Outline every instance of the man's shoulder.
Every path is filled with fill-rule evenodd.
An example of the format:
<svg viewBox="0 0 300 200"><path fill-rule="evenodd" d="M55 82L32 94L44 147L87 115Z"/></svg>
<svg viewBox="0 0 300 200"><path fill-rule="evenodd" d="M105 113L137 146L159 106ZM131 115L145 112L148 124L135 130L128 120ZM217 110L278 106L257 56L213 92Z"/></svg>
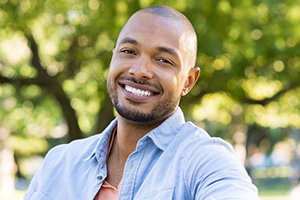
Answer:
<svg viewBox="0 0 300 200"><path fill-rule="evenodd" d="M77 182L87 184L86 181L90 176L82 176L82 174L87 174L89 170L96 171L97 168L95 164L93 168L91 165L96 163L91 159L87 159L92 155L97 148L97 146L101 140L102 135L94 135L87 138L72 141L68 144L62 144L55 147L50 150L47 154L44 160L42 165L34 177L26 197L24 199L30 199L33 197L30 195L39 195L37 199L51 199L60 199L61 195L73 195L73 192L78 191L78 187L82 187L82 184L74 185L73 186L73 182Z"/></svg>
<svg viewBox="0 0 300 200"><path fill-rule="evenodd" d="M59 160L59 158L63 160L65 160L68 158L81 159L85 157L87 157L93 152L96 147L96 146L103 136L102 134L98 134L86 138L80 139L75 140L67 144L62 144L58 145L53 148L47 153L46 158L47 160L52 159Z"/></svg>
<svg viewBox="0 0 300 200"><path fill-rule="evenodd" d="M178 148L179 157L181 156L186 169L196 169L196 171L200 173L199 177L200 176L218 171L221 173L228 173L232 170L235 170L245 175L244 169L240 162L237 158L233 149L232 145L228 142L221 138L215 137L211 137L207 132L202 129L191 123L188 123L184 126L187 126L186 138L180 144Z"/></svg>
<svg viewBox="0 0 300 200"><path fill-rule="evenodd" d="M101 134L96 134L85 138L74 140L71 142L65 145L68 148L76 148L91 147L96 145L103 136L105 134L99 133Z"/></svg>
<svg viewBox="0 0 300 200"><path fill-rule="evenodd" d="M181 143L180 146L184 149L188 149L186 152L196 153L197 152L201 153L203 156L203 152L219 152L217 151L223 152L227 152L231 154L233 153L233 149L231 145L228 142L221 138L215 137L211 137L205 130L190 122L186 122L180 131L182 133L178 134L183 138Z"/></svg>
<svg viewBox="0 0 300 200"><path fill-rule="evenodd" d="M185 133L187 136L185 140L181 143L179 147L181 150L179 151L183 170L182 169L188 188L195 186L199 186L200 190L209 191L209 195L217 197L217 193L227 188L226 190L230 191L230 194L235 194L232 192L237 191L241 194L247 194L252 195L253 199L256 199L256 189L253 185L243 166L236 156L233 149L232 145L228 142L221 138L213 137L209 136L204 130L191 123L185 124L187 131ZM193 184L198 182L202 182L199 185ZM216 187L209 187L212 183ZM198 192L202 195L204 193Z"/></svg>

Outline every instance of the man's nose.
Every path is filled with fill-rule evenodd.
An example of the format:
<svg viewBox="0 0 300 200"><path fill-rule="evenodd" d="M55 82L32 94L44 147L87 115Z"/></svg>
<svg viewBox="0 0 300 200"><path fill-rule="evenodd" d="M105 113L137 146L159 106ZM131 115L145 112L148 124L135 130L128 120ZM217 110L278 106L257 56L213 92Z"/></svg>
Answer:
<svg viewBox="0 0 300 200"><path fill-rule="evenodd" d="M153 67L151 61L151 59L146 57L147 56L142 56L139 58L134 60L134 61L130 67L129 72L130 74L134 76L138 79L152 79L153 77Z"/></svg>

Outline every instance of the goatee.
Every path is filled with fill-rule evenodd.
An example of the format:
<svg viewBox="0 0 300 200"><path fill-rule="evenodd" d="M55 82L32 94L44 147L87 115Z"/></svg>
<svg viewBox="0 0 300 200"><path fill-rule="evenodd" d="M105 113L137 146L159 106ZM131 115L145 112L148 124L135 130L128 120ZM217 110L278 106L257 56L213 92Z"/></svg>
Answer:
<svg viewBox="0 0 300 200"><path fill-rule="evenodd" d="M107 89L111 100L119 115L128 120L139 123L147 123L152 122L159 121L169 116L174 112L178 105L180 99L180 95L177 99L171 98L171 97L156 103L154 107L153 107L151 111L146 113L141 111L138 109L131 108L127 108L126 106L121 105L118 99L117 90L115 87L114 89L108 80L107 85ZM140 103L131 101L132 102L129 103L138 105Z"/></svg>

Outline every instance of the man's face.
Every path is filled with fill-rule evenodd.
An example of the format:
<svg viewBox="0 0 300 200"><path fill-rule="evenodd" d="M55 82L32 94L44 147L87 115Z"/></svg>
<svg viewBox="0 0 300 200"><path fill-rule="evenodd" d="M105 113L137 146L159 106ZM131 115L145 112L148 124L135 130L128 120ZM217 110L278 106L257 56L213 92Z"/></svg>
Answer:
<svg viewBox="0 0 300 200"><path fill-rule="evenodd" d="M107 83L108 92L113 103L119 115L124 118L134 122L158 122L164 120L175 111L179 103L183 91L189 79L189 70L191 66L187 66L188 53L184 44L186 35L180 23L170 19L166 19L152 14L144 13L137 13L130 19L120 33L113 55L110 66Z"/></svg>

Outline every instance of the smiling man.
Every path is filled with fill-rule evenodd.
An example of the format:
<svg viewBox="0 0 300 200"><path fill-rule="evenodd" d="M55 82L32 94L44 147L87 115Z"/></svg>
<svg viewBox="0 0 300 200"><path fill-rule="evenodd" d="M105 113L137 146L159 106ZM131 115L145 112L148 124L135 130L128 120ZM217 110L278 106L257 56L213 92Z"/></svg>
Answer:
<svg viewBox="0 0 300 200"><path fill-rule="evenodd" d="M197 37L191 24L185 16L170 7L162 6L144 8L132 15L126 23L120 33L113 54L107 81L107 87L110 98L118 113L118 117L100 134L84 139L75 141L69 144L56 147L48 153L41 168L34 177L24 199L38 200L77 199L87 200L142 199L201 199L205 200L222 199L258 199L257 190L243 167L236 158L231 146L220 138L212 138L202 129L189 122L185 122L183 114L179 107L180 98L188 93L197 81L200 70L195 65L197 49Z"/></svg>

